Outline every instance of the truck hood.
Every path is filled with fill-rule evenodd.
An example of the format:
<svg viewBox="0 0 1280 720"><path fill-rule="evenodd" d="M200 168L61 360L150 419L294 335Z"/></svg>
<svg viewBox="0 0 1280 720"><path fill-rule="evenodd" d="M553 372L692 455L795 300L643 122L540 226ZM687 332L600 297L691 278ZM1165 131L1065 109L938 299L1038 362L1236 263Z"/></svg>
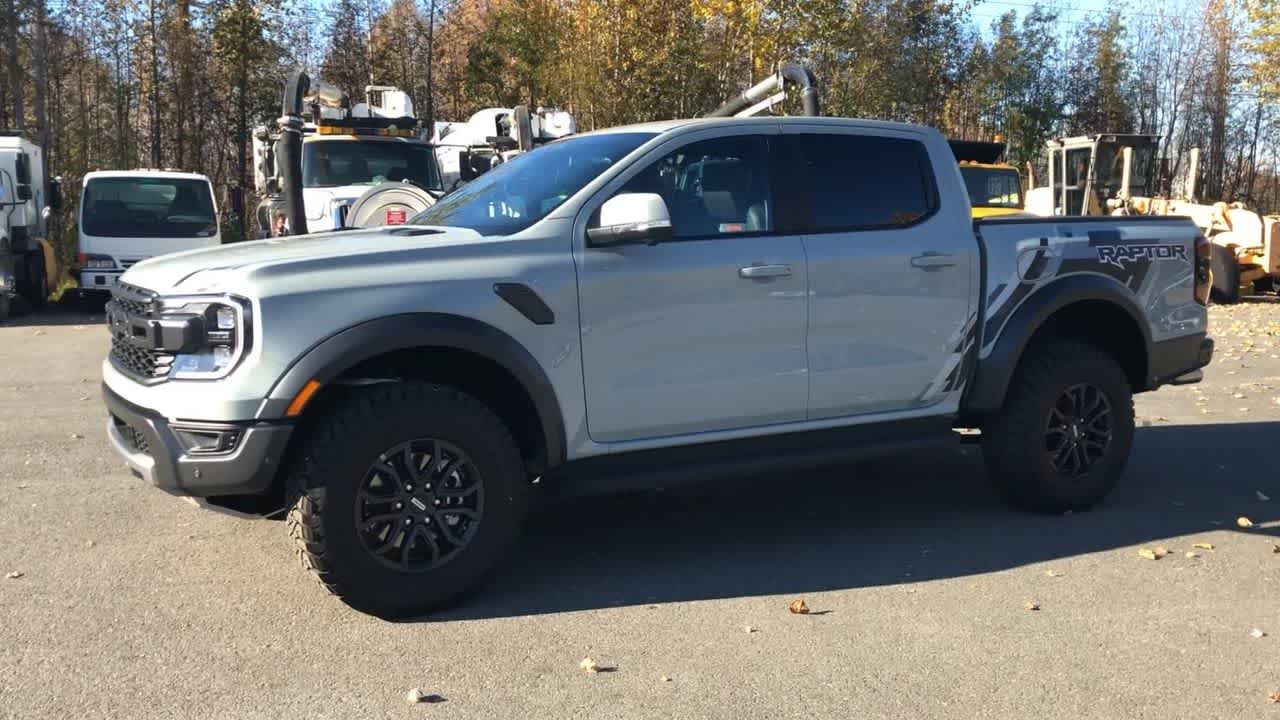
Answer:
<svg viewBox="0 0 1280 720"><path fill-rule="evenodd" d="M502 240L502 238L487 238L469 229L428 226L401 226L396 228L322 233L266 239L157 256L133 266L120 278L122 282L164 294L195 294L233 291L239 279L256 269L322 261L328 258L342 258L344 262L356 263L360 257L391 254L430 248L448 248Z"/></svg>

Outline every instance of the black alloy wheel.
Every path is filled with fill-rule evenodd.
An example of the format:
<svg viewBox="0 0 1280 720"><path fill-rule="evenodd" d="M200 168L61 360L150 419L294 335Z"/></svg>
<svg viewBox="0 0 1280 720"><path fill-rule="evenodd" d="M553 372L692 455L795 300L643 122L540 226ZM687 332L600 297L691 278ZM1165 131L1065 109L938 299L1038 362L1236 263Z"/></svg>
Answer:
<svg viewBox="0 0 1280 720"><path fill-rule="evenodd" d="M1045 448L1056 471L1065 477L1076 478L1084 476L1103 459L1111 443L1113 434L1113 420L1110 404L1104 392L1091 384L1077 384L1067 389L1050 409L1045 434Z"/></svg>
<svg viewBox="0 0 1280 720"><path fill-rule="evenodd" d="M426 572L447 563L466 547L478 532L484 511L484 482L475 463L457 446L436 438L423 438L399 444L382 453L365 474L356 497L355 519L362 547L383 565L404 572Z"/></svg>

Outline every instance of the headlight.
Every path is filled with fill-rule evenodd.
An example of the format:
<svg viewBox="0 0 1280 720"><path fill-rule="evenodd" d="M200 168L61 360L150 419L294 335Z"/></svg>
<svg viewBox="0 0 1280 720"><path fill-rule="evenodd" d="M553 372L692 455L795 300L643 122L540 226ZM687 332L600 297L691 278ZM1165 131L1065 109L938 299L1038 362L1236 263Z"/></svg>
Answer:
<svg viewBox="0 0 1280 720"><path fill-rule="evenodd" d="M116 264L113 258L107 255L79 253L78 258L80 267L84 269L116 269Z"/></svg>
<svg viewBox="0 0 1280 720"><path fill-rule="evenodd" d="M223 377L231 372L247 352L251 337L248 326L250 317L249 304L240 299L227 296L213 297L161 298L158 325L162 334L161 345L175 354L169 375L170 379L215 379Z"/></svg>

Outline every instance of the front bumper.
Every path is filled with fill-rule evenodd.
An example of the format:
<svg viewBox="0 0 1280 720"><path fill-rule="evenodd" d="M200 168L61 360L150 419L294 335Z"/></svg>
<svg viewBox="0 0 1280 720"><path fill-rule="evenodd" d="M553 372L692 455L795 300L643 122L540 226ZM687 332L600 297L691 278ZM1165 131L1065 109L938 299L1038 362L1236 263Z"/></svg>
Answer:
<svg viewBox="0 0 1280 720"><path fill-rule="evenodd" d="M127 402L104 384L102 393L110 415L107 422L107 435L112 446L135 474L153 485L176 495L203 497L264 494L270 491L283 462L289 438L293 429L292 424L256 422L220 423L171 421L158 413ZM180 438L179 432L189 438L221 436L223 448L217 452L192 451Z"/></svg>
<svg viewBox="0 0 1280 720"><path fill-rule="evenodd" d="M78 274L78 284L81 290L88 291L100 291L109 292L125 271L121 269L83 269Z"/></svg>

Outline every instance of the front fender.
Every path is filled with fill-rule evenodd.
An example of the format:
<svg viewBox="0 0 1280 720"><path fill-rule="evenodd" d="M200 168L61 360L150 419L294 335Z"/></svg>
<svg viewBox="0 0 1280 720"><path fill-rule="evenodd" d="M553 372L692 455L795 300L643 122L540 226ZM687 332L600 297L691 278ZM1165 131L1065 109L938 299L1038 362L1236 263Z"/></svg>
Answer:
<svg viewBox="0 0 1280 720"><path fill-rule="evenodd" d="M471 352L496 362L520 382L533 401L544 431L548 462L553 466L564 461L566 444L563 418L552 384L531 353L506 333L478 320L457 315L434 313L413 313L396 315L365 322L335 333L303 353L274 385L258 414L259 419L277 419L283 417L290 402L311 379L326 385L347 370L368 359L390 352L418 347L441 347Z"/></svg>

